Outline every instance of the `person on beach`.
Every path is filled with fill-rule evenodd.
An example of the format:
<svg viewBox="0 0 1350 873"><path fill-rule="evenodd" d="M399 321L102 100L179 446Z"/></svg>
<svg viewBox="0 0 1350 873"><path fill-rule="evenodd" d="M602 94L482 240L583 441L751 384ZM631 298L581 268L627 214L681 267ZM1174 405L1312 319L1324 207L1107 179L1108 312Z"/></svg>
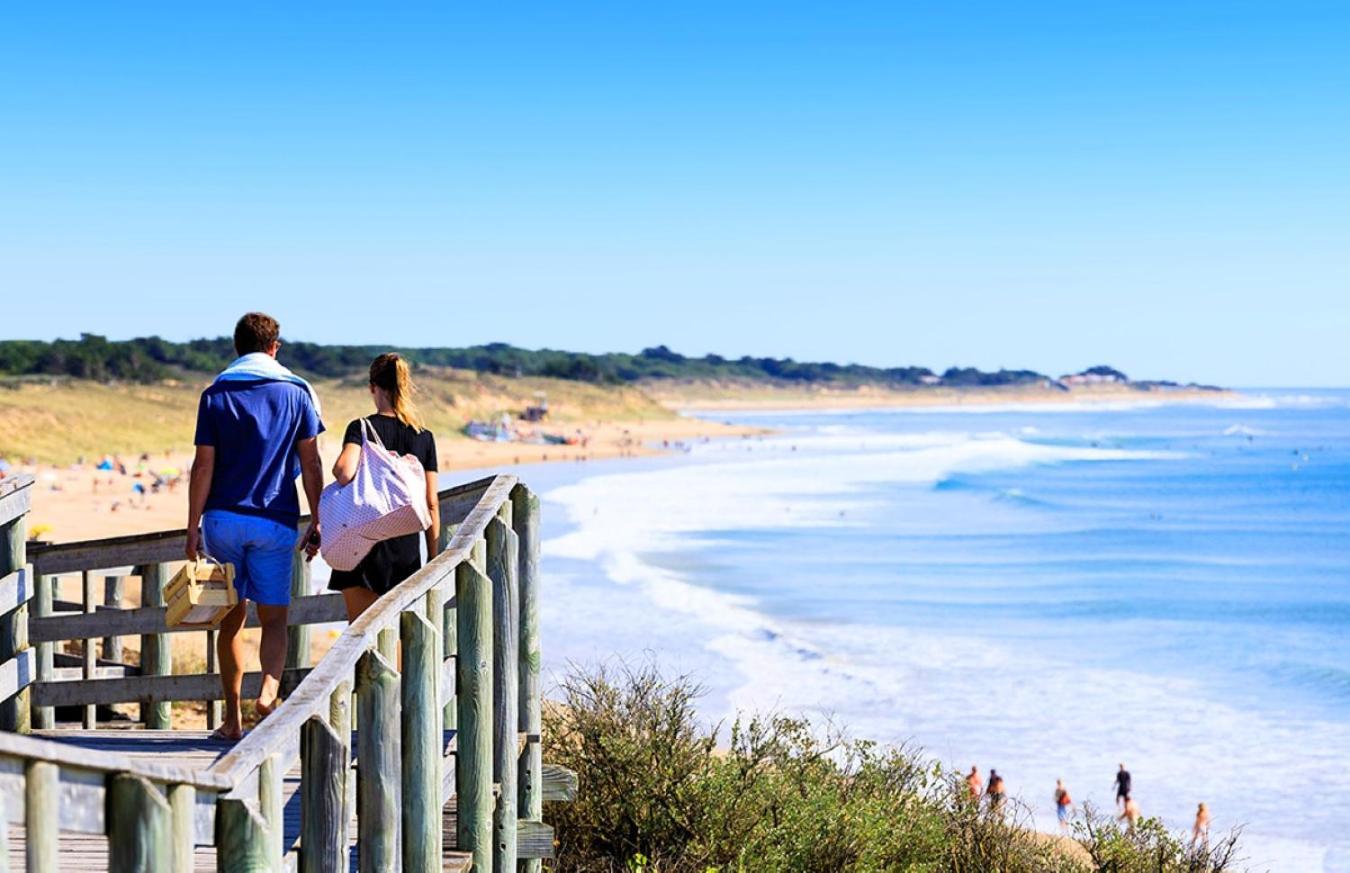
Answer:
<svg viewBox="0 0 1350 873"><path fill-rule="evenodd" d="M1070 808L1073 802L1071 797L1064 785L1062 779L1057 779L1055 794L1055 800L1058 824L1061 830L1067 833L1069 822Z"/></svg>
<svg viewBox="0 0 1350 873"><path fill-rule="evenodd" d="M1002 814L1006 794L1003 778L991 767L987 793L990 811L996 815Z"/></svg>
<svg viewBox="0 0 1350 873"><path fill-rule="evenodd" d="M195 456L191 471L185 554L190 561L205 556L234 566L239 603L222 619L217 645L225 703L222 724L213 737L232 741L241 738L242 643L238 635L246 619L248 601L255 602L262 632L259 658L263 677L255 708L260 718L268 716L278 704L279 684L287 653L287 614L290 598L291 566L300 511L295 479L301 477L313 518L299 545L311 559L318 549L320 529L318 507L323 475L316 437L324 430L317 399L309 385L275 360L280 347L278 322L263 313L247 313L236 325L233 342L238 356L201 395L196 425Z"/></svg>
<svg viewBox="0 0 1350 873"><path fill-rule="evenodd" d="M344 435L344 446L333 468L333 474L339 485L346 485L355 477L360 461L365 421L387 449L401 455L413 455L419 460L426 474L427 499L432 525L421 535L414 533L377 543L355 569L348 571L333 570L328 588L342 593L350 622L354 620L381 596L422 567L422 546L418 539L423 538L428 562L439 552L439 503L437 495L437 454L434 434L426 429L412 399L414 389L408 363L396 353L385 353L374 359L369 370L369 387L376 413L350 422Z"/></svg>
<svg viewBox="0 0 1350 873"><path fill-rule="evenodd" d="M1200 802L1198 807L1193 827L1191 844L1193 848L1198 845L1208 847L1209 843L1210 815L1206 803Z"/></svg>
<svg viewBox="0 0 1350 873"><path fill-rule="evenodd" d="M983 782L976 765L972 765L970 772L967 776L965 781L967 786L968 798L972 803L978 802L983 792L984 787Z"/></svg>
<svg viewBox="0 0 1350 873"><path fill-rule="evenodd" d="M1124 809L1118 820L1127 822L1127 831L1133 833L1140 816L1139 805L1133 798L1127 795L1124 800Z"/></svg>
<svg viewBox="0 0 1350 873"><path fill-rule="evenodd" d="M1115 777L1116 799L1117 806L1127 802L1132 789L1132 776L1123 763L1120 763L1118 771Z"/></svg>

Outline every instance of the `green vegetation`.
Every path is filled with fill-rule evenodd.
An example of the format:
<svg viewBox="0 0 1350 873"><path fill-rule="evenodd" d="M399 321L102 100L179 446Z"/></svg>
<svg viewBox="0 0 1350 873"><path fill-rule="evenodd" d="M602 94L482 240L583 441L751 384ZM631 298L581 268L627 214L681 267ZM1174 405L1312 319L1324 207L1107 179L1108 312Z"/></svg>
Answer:
<svg viewBox="0 0 1350 873"><path fill-rule="evenodd" d="M849 364L799 362L789 359L743 357L731 360L717 355L689 358L660 345L637 354L611 353L597 355L546 349L528 350L500 343L460 348L393 348L419 365L454 368L498 375L543 377L600 384L619 384L668 379L715 381L765 381L834 386L915 387L932 381L937 375L925 367L880 368ZM0 374L66 376L102 381L116 380L147 383L188 374L220 371L234 356L231 340L224 337L177 343L153 337L114 342L93 334L82 334L79 340L34 341L24 340L0 341ZM362 372L375 355L392 349L388 346L327 345L286 341L283 355L287 364L301 373L320 378L343 378ZM1031 384L1048 378L1031 370L984 371L953 367L941 375L942 384L959 387Z"/></svg>
<svg viewBox="0 0 1350 873"><path fill-rule="evenodd" d="M575 670L562 682L562 701L545 713L545 757L579 773L577 801L547 810L559 841L555 873L808 873L836 871L888 871L1038 873L1208 873L1232 869L1235 838L1224 839L1212 850L1192 850L1153 820L1127 835L1088 810L1078 823L1075 840L1032 832L1026 811L1011 801L1001 815L965 799L960 777L906 749L889 749L835 734L822 738L803 720L779 716L740 719L730 727L726 747L717 746L718 729L702 727L693 708L699 689L686 679L665 680L655 668Z"/></svg>

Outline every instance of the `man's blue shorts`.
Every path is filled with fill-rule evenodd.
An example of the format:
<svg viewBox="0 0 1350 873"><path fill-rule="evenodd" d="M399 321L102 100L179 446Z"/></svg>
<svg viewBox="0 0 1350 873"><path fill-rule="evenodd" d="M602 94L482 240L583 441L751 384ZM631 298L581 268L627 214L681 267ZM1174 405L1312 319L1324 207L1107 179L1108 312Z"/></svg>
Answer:
<svg viewBox="0 0 1350 873"><path fill-rule="evenodd" d="M262 605L289 606L292 563L298 538L296 528L268 518L219 510L210 510L204 514L202 524L203 546L207 554L219 562L233 564L235 571L235 587L241 600L250 600Z"/></svg>

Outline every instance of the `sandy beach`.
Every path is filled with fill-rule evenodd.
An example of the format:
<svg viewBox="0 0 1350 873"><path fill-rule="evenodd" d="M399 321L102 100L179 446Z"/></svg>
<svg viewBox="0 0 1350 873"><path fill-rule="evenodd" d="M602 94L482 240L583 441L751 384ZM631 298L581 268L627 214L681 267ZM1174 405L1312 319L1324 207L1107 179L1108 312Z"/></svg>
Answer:
<svg viewBox="0 0 1350 873"><path fill-rule="evenodd" d="M192 460L187 448L115 460L128 469L96 470L97 461L68 465L16 463L12 471L32 473L36 479L29 525L30 537L52 542L67 542L179 528L185 524L187 501L186 473ZM761 432L758 428L728 425L700 418L676 417L656 421L575 423L556 428L578 441L574 444L546 445L518 442L485 442L454 434L437 438L440 470L508 470L514 465L544 462L583 463L590 460L642 456L679 451L689 443L718 438L736 438ZM338 437L332 430L319 439L326 468L339 452ZM155 488L155 478L171 481Z"/></svg>

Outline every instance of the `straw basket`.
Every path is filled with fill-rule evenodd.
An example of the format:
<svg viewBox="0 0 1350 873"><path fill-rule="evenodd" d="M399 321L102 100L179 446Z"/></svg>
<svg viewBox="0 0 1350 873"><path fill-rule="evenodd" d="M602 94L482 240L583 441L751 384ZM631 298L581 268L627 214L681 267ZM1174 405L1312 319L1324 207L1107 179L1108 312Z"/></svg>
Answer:
<svg viewBox="0 0 1350 873"><path fill-rule="evenodd" d="M218 626L225 616L238 602L234 584L234 569L232 564L222 564L211 559L187 562L165 587L166 623L170 626L186 625L195 627L212 628Z"/></svg>

